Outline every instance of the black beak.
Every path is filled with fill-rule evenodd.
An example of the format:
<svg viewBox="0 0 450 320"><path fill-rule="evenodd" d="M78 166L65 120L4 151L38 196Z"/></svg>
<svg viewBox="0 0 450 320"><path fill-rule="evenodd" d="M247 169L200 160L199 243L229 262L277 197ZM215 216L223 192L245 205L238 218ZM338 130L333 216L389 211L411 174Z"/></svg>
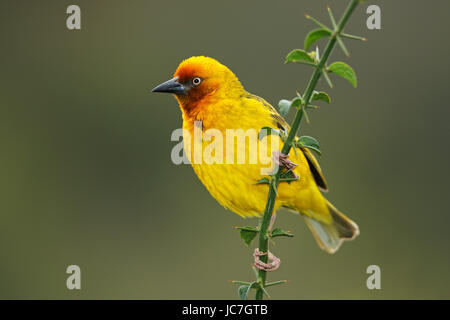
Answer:
<svg viewBox="0 0 450 320"><path fill-rule="evenodd" d="M152 90L152 92L160 92L178 94L186 94L186 90L185 86L177 81L179 77L175 77L175 78L169 80L159 85Z"/></svg>

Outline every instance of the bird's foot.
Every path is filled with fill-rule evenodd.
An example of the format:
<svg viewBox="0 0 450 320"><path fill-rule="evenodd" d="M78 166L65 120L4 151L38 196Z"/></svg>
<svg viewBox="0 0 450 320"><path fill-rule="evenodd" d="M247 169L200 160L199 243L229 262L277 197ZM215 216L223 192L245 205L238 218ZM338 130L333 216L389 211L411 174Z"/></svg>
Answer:
<svg viewBox="0 0 450 320"><path fill-rule="evenodd" d="M260 270L267 271L274 271L278 269L281 263L281 260L277 257L273 255L270 251L266 252L263 252L258 249L260 248L255 248L253 255L254 259L254 266ZM268 254L268 263L266 263L262 262L259 258L261 256L265 255Z"/></svg>
<svg viewBox="0 0 450 320"><path fill-rule="evenodd" d="M288 159L288 155L283 154L282 152L277 150L273 152L273 156L275 163L279 166L286 168L287 170L291 170L298 166L296 164L292 162Z"/></svg>

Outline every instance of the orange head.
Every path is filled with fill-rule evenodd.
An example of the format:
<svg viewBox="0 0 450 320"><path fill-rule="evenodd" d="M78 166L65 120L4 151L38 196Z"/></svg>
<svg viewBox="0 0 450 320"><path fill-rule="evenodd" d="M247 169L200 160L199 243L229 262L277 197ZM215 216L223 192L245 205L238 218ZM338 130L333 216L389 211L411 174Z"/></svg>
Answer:
<svg viewBox="0 0 450 320"><path fill-rule="evenodd" d="M231 70L216 60L212 58L201 56L196 56L185 60L178 66L173 79L167 81L154 88L152 92L164 92L174 94L179 102L181 107L185 112L189 112L205 104L212 103L216 99L230 98L238 95L242 95L244 90L238 79Z"/></svg>

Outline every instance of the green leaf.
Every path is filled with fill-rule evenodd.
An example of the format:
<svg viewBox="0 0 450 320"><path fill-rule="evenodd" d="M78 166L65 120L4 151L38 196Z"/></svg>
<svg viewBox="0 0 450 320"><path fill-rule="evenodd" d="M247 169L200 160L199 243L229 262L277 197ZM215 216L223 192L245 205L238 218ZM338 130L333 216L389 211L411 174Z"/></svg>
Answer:
<svg viewBox="0 0 450 320"><path fill-rule="evenodd" d="M266 177L263 178L258 180L255 184L270 184L270 180Z"/></svg>
<svg viewBox="0 0 450 320"><path fill-rule="evenodd" d="M315 138L308 136L301 136L296 143L297 146L300 147L304 148L308 148L315 151L316 152L320 155L321 155L321 152L320 147L318 142Z"/></svg>
<svg viewBox="0 0 450 320"><path fill-rule="evenodd" d="M320 92L314 90L311 99L311 101L321 100L326 102L329 103L331 102L331 99L327 93L322 91Z"/></svg>
<svg viewBox="0 0 450 320"><path fill-rule="evenodd" d="M259 231L259 229L255 227L251 227L248 226L244 227L236 227L236 229L240 230L240 236L241 238L248 247L250 244L257 235Z"/></svg>
<svg viewBox="0 0 450 320"><path fill-rule="evenodd" d="M246 226L242 227L235 227L236 229L241 230L249 231L254 232L259 232L259 229L256 227L249 226Z"/></svg>
<svg viewBox="0 0 450 320"><path fill-rule="evenodd" d="M290 109L291 105L291 101L282 99L284 100L280 100L279 105L278 103L279 109L279 113L284 117L286 117Z"/></svg>
<svg viewBox="0 0 450 320"><path fill-rule="evenodd" d="M283 236L287 237L291 237L295 236L293 234L289 232L279 228L276 228L272 230L271 235L272 238Z"/></svg>
<svg viewBox="0 0 450 320"><path fill-rule="evenodd" d="M293 181L295 181L299 179L299 177L291 170L293 169L289 169L281 174L280 177L279 182L288 182L288 184ZM296 150L296 148L292 148L295 150Z"/></svg>
<svg viewBox="0 0 450 320"><path fill-rule="evenodd" d="M258 286L258 287L260 286L256 283L258 282L253 282L248 285L243 285L238 288L238 294L241 300L247 300L248 294L250 290L251 289Z"/></svg>
<svg viewBox="0 0 450 320"><path fill-rule="evenodd" d="M296 177L293 171L291 170L293 169L288 169L290 170L287 170L280 175L280 178L292 178Z"/></svg>
<svg viewBox="0 0 450 320"><path fill-rule="evenodd" d="M296 108L300 107L303 103L303 99L302 98L297 96L293 99L292 99L291 103L291 107L296 107Z"/></svg>
<svg viewBox="0 0 450 320"><path fill-rule="evenodd" d="M293 62L296 63L306 62L310 63L314 63L314 59L305 51L300 49L295 49L288 53L288 55L286 57L285 63Z"/></svg>
<svg viewBox="0 0 450 320"><path fill-rule="evenodd" d="M304 43L304 49L307 50L308 50L313 43L320 39L331 35L331 32L328 30L321 28L311 31L306 37Z"/></svg>
<svg viewBox="0 0 450 320"><path fill-rule="evenodd" d="M357 80L356 75L354 71L350 66L343 62L335 62L328 67L328 71L336 74L341 76L346 79L356 88L357 84Z"/></svg>
<svg viewBox="0 0 450 320"><path fill-rule="evenodd" d="M277 135L281 137L282 136L280 130L275 129L270 127L262 127L259 133L259 140L260 140L269 135Z"/></svg>
<svg viewBox="0 0 450 320"><path fill-rule="evenodd" d="M247 285L243 285L238 288L238 294L241 300L247 300L247 297L249 292L251 288L251 286Z"/></svg>

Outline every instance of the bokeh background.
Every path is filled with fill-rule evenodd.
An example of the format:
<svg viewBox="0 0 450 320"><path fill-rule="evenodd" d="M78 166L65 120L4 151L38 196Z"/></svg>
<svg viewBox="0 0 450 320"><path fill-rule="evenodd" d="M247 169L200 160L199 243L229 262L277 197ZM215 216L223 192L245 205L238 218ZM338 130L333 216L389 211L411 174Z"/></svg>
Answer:
<svg viewBox="0 0 450 320"><path fill-rule="evenodd" d="M207 55L219 59L237 74L248 91L261 96L276 105L281 98L293 98L296 90L303 91L312 71L307 66L282 64L287 51L302 47L305 34L316 26L304 18L304 12L328 22L326 3L339 17L348 1L110 1L9 1L0 3L0 107L1 156L0 165L0 299L46 299L235 299L237 287L227 280L253 280L251 250L242 243L233 225L257 225L257 220L245 220L218 205L187 165L175 166L170 159L172 130L181 127L181 113L173 97L150 93L150 89L170 77L181 60L193 55ZM295 232L294 239L280 239L272 249L283 261L282 267L268 279L290 279L289 285L275 287L270 291L275 299L417 299L450 298L449 138L448 82L450 45L447 41L449 1L371 1L359 6L345 30L369 38L368 43L346 41L352 57L346 58L337 46L331 59L343 59L355 68L360 85L355 90L344 80L334 77L334 90L321 80L320 87L330 93L334 103L310 114L313 124L303 126L302 132L317 137L324 152L321 163L331 188L327 197L360 225L361 235L332 256L319 249L302 219L285 211L278 215L277 225ZM66 7L78 3L82 12L82 31L69 31L66 27ZM69 291L66 287L66 266L73 264L81 266L82 290ZM373 264L382 267L382 290L367 290L366 267ZM366 29L367 5L379 4L382 11L382 30Z"/></svg>

